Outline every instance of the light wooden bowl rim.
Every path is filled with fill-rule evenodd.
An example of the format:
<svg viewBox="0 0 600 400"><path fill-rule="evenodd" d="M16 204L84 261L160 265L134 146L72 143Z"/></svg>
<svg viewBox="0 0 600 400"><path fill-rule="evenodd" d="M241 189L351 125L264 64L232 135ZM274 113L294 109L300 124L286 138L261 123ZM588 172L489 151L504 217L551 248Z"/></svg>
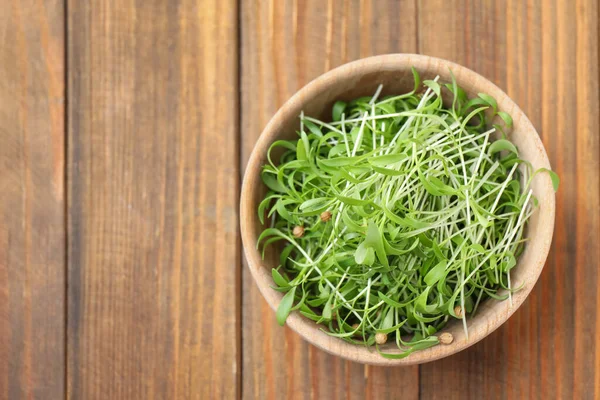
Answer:
<svg viewBox="0 0 600 400"><path fill-rule="evenodd" d="M256 218L250 217L257 212L252 202L252 194L257 185L261 185L260 172L266 150L280 133L279 129L288 119L299 117L293 111L331 85L341 84L349 75L354 77L377 71L405 70L413 66L419 71L438 71L440 76L447 75L448 69L452 70L460 86L468 85L495 98L500 109L512 115L514 122L513 132L527 136L526 141L532 144L536 159L537 167L550 168L548 158L538 134L521 109L498 87L480 75L465 67L443 59L413 54L391 54L366 58L343 65L320 76L301 89L282 106L268 123L252 151L243 180L240 205L240 223L243 246L250 271L262 294L272 309L276 310L283 295L272 288L271 266L266 266L256 246ZM529 262L524 266L520 259L516 268L523 269L525 287L512 296L512 307L508 301L496 302L487 310L476 315L469 324L469 338L462 337L459 329L453 331L455 339L451 345L440 345L424 350L418 351L403 359L393 360L383 358L373 349L351 344L329 335L318 329L313 322L303 317L297 312L292 312L286 322L289 327L310 343L327 352L349 360L372 365L412 365L436 360L458 352L478 342L502 325L523 303L535 284L542 270L549 251L554 227L555 197L550 178L540 176L536 194L540 202L537 230L530 238L526 251ZM284 340L283 330L280 337Z"/></svg>

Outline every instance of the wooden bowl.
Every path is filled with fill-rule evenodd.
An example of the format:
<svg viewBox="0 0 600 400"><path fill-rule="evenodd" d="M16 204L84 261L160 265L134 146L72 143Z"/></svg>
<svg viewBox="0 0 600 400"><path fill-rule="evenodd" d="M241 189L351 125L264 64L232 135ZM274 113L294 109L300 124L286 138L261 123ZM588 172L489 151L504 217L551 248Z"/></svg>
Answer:
<svg viewBox="0 0 600 400"><path fill-rule="evenodd" d="M277 247L270 246L263 261L257 247L257 238L263 228L258 220L257 206L267 190L260 178L261 167L266 163L266 154L269 146L274 140L296 138L295 130L299 129L299 115L303 110L306 115L326 120L330 118L331 107L336 100L350 100L360 96L373 95L379 84L383 84L383 94L400 94L410 91L413 86L411 67L415 67L423 79L433 79L437 74L443 82L451 82L450 69L454 74L459 85L472 97L481 92L489 94L497 100L499 109L508 113L513 117L514 125L510 138L519 149L521 157L531 162L534 168L551 168L542 143L536 131L521 109L499 88L483 77L464 67L445 60L421 55L405 54L393 54L367 58L346 64L326 73L305 86L284 104L266 126L251 154L244 177L241 195L241 233L246 256L250 270L261 292L271 308L276 309L283 295L272 288L271 269L278 266ZM526 234L529 239L525 249L511 275L514 287L524 286L512 296L512 307L509 301L488 300L482 304L475 317L467 319L469 336L465 336L460 320L451 321L443 331L452 333L454 340L450 345L440 345L413 353L404 359L394 360L383 358L372 348L351 344L326 334L315 323L296 312L292 312L287 319L288 326L309 342L329 353L357 362L376 365L407 365L428 362L456 353L481 340L505 322L525 300L540 275L550 248L555 218L555 197L549 174L538 174L534 180L532 188L540 206L530 219ZM395 344L388 344L385 351L393 351Z"/></svg>

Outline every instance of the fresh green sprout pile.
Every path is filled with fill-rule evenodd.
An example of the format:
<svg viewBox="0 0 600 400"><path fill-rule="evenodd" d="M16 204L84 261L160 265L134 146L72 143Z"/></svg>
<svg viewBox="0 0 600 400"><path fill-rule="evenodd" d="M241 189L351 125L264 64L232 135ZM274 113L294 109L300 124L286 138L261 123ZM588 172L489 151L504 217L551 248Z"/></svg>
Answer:
<svg viewBox="0 0 600 400"><path fill-rule="evenodd" d="M280 254L280 268L271 270L276 289L285 293L276 314L281 325L293 309L324 326L327 333L353 343L373 344L386 358L402 358L414 351L454 340L449 332L436 335L451 319L460 319L468 336L466 318L474 315L484 299L511 300L511 293L518 289L511 284L510 273L524 247L524 229L537 204L529 185L533 175L530 165L519 157L516 148L504 134L512 125L511 116L498 110L495 100L486 94L470 99L456 83L440 84L437 79L422 82L414 69L414 90L404 95L379 97L381 86L372 97L362 97L347 103L339 101L333 106L331 123L301 115L299 140L277 141L269 148L269 163L263 167L262 178L270 190L258 208L260 222L270 224L258 238L263 247L283 239L284 246ZM394 341L401 352L383 353L378 345ZM442 102L442 91L449 91L453 100L446 107ZM271 155L276 148L284 154L275 161ZM554 183L558 178L549 170Z"/></svg>

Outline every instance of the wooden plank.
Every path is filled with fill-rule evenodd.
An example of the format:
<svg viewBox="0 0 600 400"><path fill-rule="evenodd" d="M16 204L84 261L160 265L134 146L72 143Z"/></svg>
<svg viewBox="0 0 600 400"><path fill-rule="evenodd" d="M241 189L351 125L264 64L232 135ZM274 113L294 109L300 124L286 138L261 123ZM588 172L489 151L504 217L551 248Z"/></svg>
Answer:
<svg viewBox="0 0 600 400"><path fill-rule="evenodd" d="M600 298L600 207L600 93L599 14L600 8L597 0L579 0L574 4L575 12L570 15L569 24L561 25L562 51L575 45L575 58L570 54L564 56L564 60L576 60L575 64L567 62L569 70L564 72L568 79L562 84L575 86L576 104L569 103L566 96L561 96L561 104L573 117L576 146L575 187L576 197L574 202L570 204L563 200L565 206L576 208L575 254L569 253L574 258L575 272L575 292L573 308L575 321L574 332L575 351L572 361L575 368L575 380L572 391L574 398L600 398ZM569 132L569 125L557 126L562 136L559 145L568 146L573 137ZM576 41L569 35L574 24L576 28ZM565 4L561 3L557 13L562 13Z"/></svg>
<svg viewBox="0 0 600 400"><path fill-rule="evenodd" d="M243 0L241 7L241 86L242 90L241 109L241 158L243 167L262 129L276 111L294 92L317 76L343 63L375 54L416 51L416 4L415 0L393 1L311 1L293 0L281 2ZM274 314L261 296L248 270L243 268L243 367L244 375L242 393L244 398L388 398L401 393L405 399L418 398L418 367L390 369L367 367L333 357L309 345L287 328L277 326Z"/></svg>
<svg viewBox="0 0 600 400"><path fill-rule="evenodd" d="M65 396L65 266L64 179L64 94L65 90L64 67L64 17L62 0L25 0L3 2L0 11L0 399L59 399Z"/></svg>
<svg viewBox="0 0 600 400"><path fill-rule="evenodd" d="M598 177L600 150L599 143L598 78L598 1L563 2L559 0L543 0L524 2L511 0L491 2L467 1L449 3L436 0L421 3L419 14L420 52L453 60L469 67L489 78L505 90L527 114L542 137L553 167L562 178L561 188L557 194L557 210L554 241L544 272L528 300L506 324L482 342L452 358L421 366L421 398L491 399L496 398L593 398L600 385L599 301L598 286L600 259L599 183Z"/></svg>
<svg viewBox="0 0 600 400"><path fill-rule="evenodd" d="M68 397L75 399L126 399L233 398L239 395L240 367L239 354L239 253L237 204L239 192L237 50L237 6L235 0L133 1L68 1L69 110L68 311Z"/></svg>

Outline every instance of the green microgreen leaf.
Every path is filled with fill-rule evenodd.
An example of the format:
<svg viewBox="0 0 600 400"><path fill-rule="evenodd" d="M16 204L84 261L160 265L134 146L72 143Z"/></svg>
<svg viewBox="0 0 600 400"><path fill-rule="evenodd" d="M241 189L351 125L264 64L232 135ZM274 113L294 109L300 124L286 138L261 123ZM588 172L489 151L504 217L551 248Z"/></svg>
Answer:
<svg viewBox="0 0 600 400"><path fill-rule="evenodd" d="M432 286L434 285L441 279L445 276L447 262L444 260L439 263L425 275L424 280L427 285Z"/></svg>
<svg viewBox="0 0 600 400"><path fill-rule="evenodd" d="M282 299L278 307L276 314L276 318L279 325L283 326L291 310L293 303L296 290L296 287L293 287L290 291L286 293Z"/></svg>
<svg viewBox="0 0 600 400"><path fill-rule="evenodd" d="M333 106L332 111L332 117L333 121L340 121L343 113L347 106L347 103L346 103L342 101L336 101Z"/></svg>
<svg viewBox="0 0 600 400"><path fill-rule="evenodd" d="M273 269L271 270L272 274L272 277L275 283L280 287L285 287L289 286L289 284L287 280L275 269Z"/></svg>
<svg viewBox="0 0 600 400"><path fill-rule="evenodd" d="M540 168L531 176L530 181L536 175L543 172L547 173L550 177L553 187L554 191L557 192L560 184L560 179L558 175L553 171L546 168Z"/></svg>
<svg viewBox="0 0 600 400"><path fill-rule="evenodd" d="M478 96L487 104L491 107L492 107L493 111L496 112L498 108L496 100L492 97L484 93L478 93Z"/></svg>
<svg viewBox="0 0 600 400"><path fill-rule="evenodd" d="M514 144L513 144L509 141L505 139L499 139L491 144L488 149L488 155L492 155L501 151L508 151L518 155L518 151Z"/></svg>
<svg viewBox="0 0 600 400"><path fill-rule="evenodd" d="M513 122L512 118L508 113L500 111L500 112L497 113L500 118L504 121L505 125L509 128L511 128L513 124Z"/></svg>

